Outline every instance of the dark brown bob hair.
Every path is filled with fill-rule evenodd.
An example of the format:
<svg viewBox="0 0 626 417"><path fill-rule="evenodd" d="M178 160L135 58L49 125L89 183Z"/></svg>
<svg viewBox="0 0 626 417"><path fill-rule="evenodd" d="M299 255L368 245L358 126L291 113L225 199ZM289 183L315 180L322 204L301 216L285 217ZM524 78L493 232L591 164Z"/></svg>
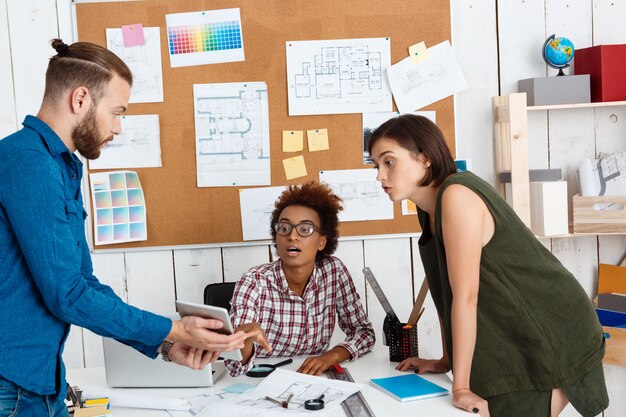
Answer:
<svg viewBox="0 0 626 417"><path fill-rule="evenodd" d="M430 168L419 186L439 186L450 175L456 172L456 165L441 130L429 119L423 116L405 114L386 121L373 132L368 144L368 151L372 156L372 149L377 141L384 138L394 140L401 146L411 152L417 157L421 154L425 158L431 163Z"/></svg>

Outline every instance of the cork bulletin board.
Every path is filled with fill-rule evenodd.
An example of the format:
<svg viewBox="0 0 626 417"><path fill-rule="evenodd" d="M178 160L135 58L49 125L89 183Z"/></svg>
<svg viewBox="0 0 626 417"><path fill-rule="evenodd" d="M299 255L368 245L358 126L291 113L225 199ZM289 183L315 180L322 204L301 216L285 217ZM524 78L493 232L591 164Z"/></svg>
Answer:
<svg viewBox="0 0 626 417"><path fill-rule="evenodd" d="M450 39L450 1L430 0L399 0L392 2L377 0L319 0L313 1L291 0L234 1L224 0L147 0L139 1L80 3L76 5L77 40L93 42L106 47L106 28L118 28L123 25L142 23L144 27L160 27L164 98L161 103L132 103L126 114L159 114L160 122L162 168L134 168L138 173L146 197L148 232L148 240L121 244L97 246L98 249L169 246L239 242L243 240L239 204L239 187L197 187L193 88L193 84L262 81L267 84L269 100L271 172L271 186L297 184L319 179L319 170L373 169L362 163L362 114L343 114L304 116L288 116L288 107L285 41L389 37L391 41L391 62L396 63L407 56L409 46L421 41L431 46ZM165 15L169 14L240 7L245 61L184 67L171 68L168 50ZM300 154L282 153L282 130L307 130L327 127L330 141L330 151L303 152L309 176L287 181L281 160ZM402 216L400 204L395 204L393 220L340 223L340 236L356 236L415 232L419 230L416 216ZM449 141L454 156L454 113L452 96L421 109L436 111L437 123Z"/></svg>

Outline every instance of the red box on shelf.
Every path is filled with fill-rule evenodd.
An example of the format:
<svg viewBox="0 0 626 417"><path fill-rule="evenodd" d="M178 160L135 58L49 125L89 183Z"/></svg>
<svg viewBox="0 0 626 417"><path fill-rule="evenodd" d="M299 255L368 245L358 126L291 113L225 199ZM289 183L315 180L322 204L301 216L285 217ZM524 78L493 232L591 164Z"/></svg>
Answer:
<svg viewBox="0 0 626 417"><path fill-rule="evenodd" d="M591 98L592 102L622 101L626 100L626 79L623 74L626 69L626 44L620 44L616 45L600 45L576 50L574 60L574 74L590 74Z"/></svg>

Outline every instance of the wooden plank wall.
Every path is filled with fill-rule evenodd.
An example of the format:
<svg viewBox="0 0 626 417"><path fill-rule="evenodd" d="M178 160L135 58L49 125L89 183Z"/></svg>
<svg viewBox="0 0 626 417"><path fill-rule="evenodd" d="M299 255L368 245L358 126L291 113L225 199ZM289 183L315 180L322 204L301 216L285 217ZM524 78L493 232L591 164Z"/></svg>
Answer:
<svg viewBox="0 0 626 417"><path fill-rule="evenodd" d="M517 92L517 80L537 76L555 75L541 60L540 49L545 38L552 33L570 38L578 48L601 44L626 43L626 26L622 24L626 11L626 3L601 0L567 1L563 0L483 1L451 0L453 46L469 85L468 89L455 96L457 157L471 159L478 175L495 185L495 171L491 101L493 96ZM235 281L251 266L270 260L271 247L264 245L95 254L93 258L97 276L131 304L162 313L172 312L175 298L200 302L203 287L210 282ZM16 131L25 115L38 111L43 91L45 67L52 50L47 43L51 38L60 36L67 41L72 40L71 0L30 0L24 1L0 0L0 137ZM574 169L581 158L593 157L595 152L626 149L626 108L603 108L529 113L530 160L531 168L560 167L567 173L570 195L577 191ZM402 317L407 316L423 275L415 237L396 237L383 239L341 240L337 254L350 270L380 339L383 311L368 287L360 271L365 264L372 268L391 302ZM591 297L597 291L597 262L618 263L626 254L626 236L544 239L543 243L575 274ZM64 355L68 367L102 366L101 338L84 329L73 328ZM605 370L612 402L605 416L623 416L626 410L626 369L610 367ZM426 312L419 329L420 347L434 356L441 354L439 327L432 302L428 298ZM578 416L569 406L563 416Z"/></svg>

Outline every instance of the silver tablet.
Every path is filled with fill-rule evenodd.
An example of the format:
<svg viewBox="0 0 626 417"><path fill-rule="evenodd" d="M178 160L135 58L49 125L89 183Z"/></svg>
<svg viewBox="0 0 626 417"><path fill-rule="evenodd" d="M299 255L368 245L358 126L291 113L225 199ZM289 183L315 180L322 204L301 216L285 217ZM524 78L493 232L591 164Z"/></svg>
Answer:
<svg viewBox="0 0 626 417"><path fill-rule="evenodd" d="M208 305L199 304L181 301L176 300L176 304L177 310L181 317L190 316L195 316L208 319L215 319L221 321L224 325L221 329L213 330L213 331L224 334L230 334L234 333L228 312L225 308ZM220 356L227 359L231 359L241 361L243 358L239 350L227 352L222 352Z"/></svg>

